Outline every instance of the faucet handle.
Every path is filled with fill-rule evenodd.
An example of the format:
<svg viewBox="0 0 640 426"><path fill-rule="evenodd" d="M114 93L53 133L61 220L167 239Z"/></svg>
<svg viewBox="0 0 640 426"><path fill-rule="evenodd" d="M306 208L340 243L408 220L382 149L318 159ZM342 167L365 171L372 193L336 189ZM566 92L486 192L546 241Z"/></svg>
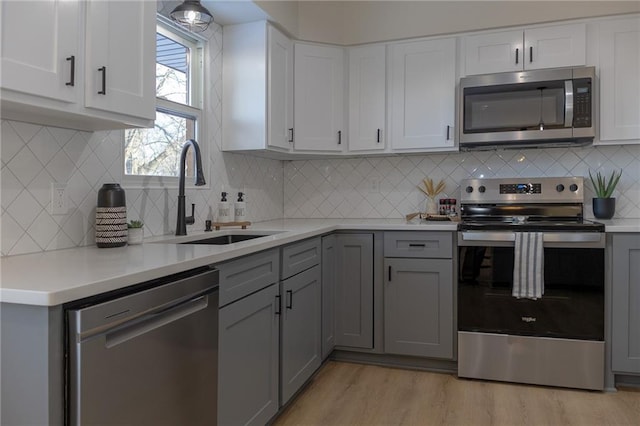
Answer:
<svg viewBox="0 0 640 426"><path fill-rule="evenodd" d="M191 225L195 223L195 204L192 204L192 211L191 216L185 217L185 223L189 225Z"/></svg>

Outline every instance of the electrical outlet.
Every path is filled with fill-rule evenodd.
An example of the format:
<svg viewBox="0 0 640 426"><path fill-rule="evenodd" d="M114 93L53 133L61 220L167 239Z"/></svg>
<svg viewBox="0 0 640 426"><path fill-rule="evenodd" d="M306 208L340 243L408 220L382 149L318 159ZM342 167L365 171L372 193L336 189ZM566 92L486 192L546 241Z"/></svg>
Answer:
<svg viewBox="0 0 640 426"><path fill-rule="evenodd" d="M369 193L379 193L380 191L380 180L382 180L378 177L371 177L369 180Z"/></svg>
<svg viewBox="0 0 640 426"><path fill-rule="evenodd" d="M67 184L65 183L61 183L51 182L51 194L50 213L53 215L64 215L68 213L68 205L66 192Z"/></svg>

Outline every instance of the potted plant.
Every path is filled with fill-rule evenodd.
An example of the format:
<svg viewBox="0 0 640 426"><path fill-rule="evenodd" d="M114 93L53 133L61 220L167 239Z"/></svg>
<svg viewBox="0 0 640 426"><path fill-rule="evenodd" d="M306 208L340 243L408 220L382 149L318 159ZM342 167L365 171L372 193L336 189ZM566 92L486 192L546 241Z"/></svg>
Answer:
<svg viewBox="0 0 640 426"><path fill-rule="evenodd" d="M127 224L128 232L128 244L131 245L136 244L140 244L143 242L144 234L143 228L144 224L141 220L132 220Z"/></svg>
<svg viewBox="0 0 640 426"><path fill-rule="evenodd" d="M596 197L593 198L592 202L594 217L601 219L608 219L612 218L615 212L615 198L611 197L611 196L619 181L622 173L622 169L620 172L613 171L608 179L598 171L595 178L589 170L589 175Z"/></svg>

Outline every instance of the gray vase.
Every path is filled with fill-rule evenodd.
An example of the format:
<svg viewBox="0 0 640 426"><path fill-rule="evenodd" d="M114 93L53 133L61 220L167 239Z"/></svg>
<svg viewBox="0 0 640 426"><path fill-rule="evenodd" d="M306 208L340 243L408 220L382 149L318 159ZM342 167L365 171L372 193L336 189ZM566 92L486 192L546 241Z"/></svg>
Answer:
<svg viewBox="0 0 640 426"><path fill-rule="evenodd" d="M125 191L116 183L107 183L102 186L98 193L96 213L96 245L101 248L120 247L127 244L127 227L126 204Z"/></svg>
<svg viewBox="0 0 640 426"><path fill-rule="evenodd" d="M614 216L615 212L615 198L593 198L592 202L593 212L595 217L599 219L610 219Z"/></svg>

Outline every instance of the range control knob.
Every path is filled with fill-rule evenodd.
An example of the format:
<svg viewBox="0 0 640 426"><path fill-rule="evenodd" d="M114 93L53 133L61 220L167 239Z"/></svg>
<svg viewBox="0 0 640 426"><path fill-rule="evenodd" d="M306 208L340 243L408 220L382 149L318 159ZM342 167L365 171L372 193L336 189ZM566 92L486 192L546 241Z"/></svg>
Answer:
<svg viewBox="0 0 640 426"><path fill-rule="evenodd" d="M571 190L569 191L576 192L578 189L578 185L576 184L571 184L569 188Z"/></svg>
<svg viewBox="0 0 640 426"><path fill-rule="evenodd" d="M558 184L556 187L557 192L563 192L565 188L566 187L562 184Z"/></svg>
<svg viewBox="0 0 640 426"><path fill-rule="evenodd" d="M473 191L473 187L471 186L467 186L465 190L468 193L472 193Z"/></svg>
<svg viewBox="0 0 640 426"><path fill-rule="evenodd" d="M484 193L486 191L486 187L484 185L480 185L482 186L479 186L478 190L480 193Z"/></svg>

